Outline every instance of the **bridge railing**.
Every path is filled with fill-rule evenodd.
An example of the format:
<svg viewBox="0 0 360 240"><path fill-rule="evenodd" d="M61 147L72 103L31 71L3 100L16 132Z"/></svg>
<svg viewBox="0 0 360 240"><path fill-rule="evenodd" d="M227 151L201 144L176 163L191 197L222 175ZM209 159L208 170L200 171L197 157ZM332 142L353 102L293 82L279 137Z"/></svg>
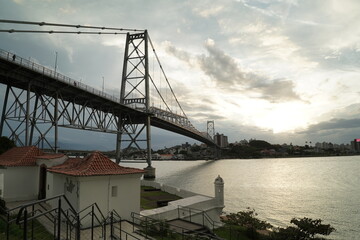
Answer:
<svg viewBox="0 0 360 240"><path fill-rule="evenodd" d="M84 90L95 95L100 96L117 103L120 103L120 99L116 97L94 88L75 80L64 75L50 68L41 65L33 61L20 57L17 55L13 53L8 52L2 49L0 49L0 58L2 58L7 60L11 62L12 61L17 64L21 66L39 73L65 83L72 85L77 88Z"/></svg>
<svg viewBox="0 0 360 240"><path fill-rule="evenodd" d="M170 122L175 125L177 125L205 138L212 140L210 136L206 133L204 133L199 131L195 128L187 117L174 113L163 110L159 108L154 107L150 107L149 111L157 117L168 122Z"/></svg>

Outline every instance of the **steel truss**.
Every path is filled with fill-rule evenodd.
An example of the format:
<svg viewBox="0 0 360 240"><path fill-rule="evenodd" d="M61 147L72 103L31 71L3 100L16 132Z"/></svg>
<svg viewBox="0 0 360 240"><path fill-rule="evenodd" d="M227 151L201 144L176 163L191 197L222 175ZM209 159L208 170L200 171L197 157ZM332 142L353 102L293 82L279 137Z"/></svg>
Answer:
<svg viewBox="0 0 360 240"><path fill-rule="evenodd" d="M22 146L37 145L41 148L48 148L56 152L58 151L58 127L95 131L100 132L117 134L125 129L127 134L133 134L137 131L132 127L124 127L125 123L131 122L134 117L129 114L113 114L117 111L110 107L95 105L92 99L87 99L85 102L81 101L81 104L77 104L78 100L76 97L65 101L61 90L52 93L47 95L39 91L29 83L27 90L18 89L7 84L4 102L2 117L0 123L0 135L7 130L10 132L9 137L15 141L17 145Z"/></svg>
<svg viewBox="0 0 360 240"><path fill-rule="evenodd" d="M126 39L122 77L120 97L120 103L145 112L150 113L149 103L150 105L149 96L150 98L149 89L149 75L148 52L148 34L146 30L142 33L132 34L128 33ZM124 150L134 147L145 154L148 166L151 167L151 120L149 115L142 122L132 123L126 123L123 128L123 131L118 133L117 138L116 161L120 162L122 157L119 150L124 147ZM140 142L146 142L146 151L140 146Z"/></svg>

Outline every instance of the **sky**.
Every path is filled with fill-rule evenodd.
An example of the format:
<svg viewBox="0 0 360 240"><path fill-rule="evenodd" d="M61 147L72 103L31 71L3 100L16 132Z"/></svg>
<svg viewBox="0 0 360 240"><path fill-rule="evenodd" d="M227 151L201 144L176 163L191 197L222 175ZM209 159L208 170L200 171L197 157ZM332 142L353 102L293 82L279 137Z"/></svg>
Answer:
<svg viewBox="0 0 360 240"><path fill-rule="evenodd" d="M4 19L142 29L147 29L176 95L190 120L199 131L206 131L206 121L215 120L215 131L227 135L230 143L244 139L259 139L274 143L290 143L303 145L307 142L349 143L355 138L360 138L360 105L359 101L360 73L360 0L224 0L220 1L208 0L186 1L166 0L150 1L146 0L108 1L82 0L0 0L0 18ZM101 90L104 76L104 87L107 92L114 95L119 94L125 38L121 36L0 33L0 48L53 68L57 51L57 67L59 72ZM181 136L153 129L153 147L157 148L194 141ZM112 148L113 136L101 135L104 148ZM36 27L0 24L0 29L27 29ZM64 131L60 133L61 142L72 141L71 132ZM96 144L87 138L82 144ZM4 94L4 85L0 90L1 98ZM38 30L53 29L44 27ZM78 133L79 137L86 134Z"/></svg>

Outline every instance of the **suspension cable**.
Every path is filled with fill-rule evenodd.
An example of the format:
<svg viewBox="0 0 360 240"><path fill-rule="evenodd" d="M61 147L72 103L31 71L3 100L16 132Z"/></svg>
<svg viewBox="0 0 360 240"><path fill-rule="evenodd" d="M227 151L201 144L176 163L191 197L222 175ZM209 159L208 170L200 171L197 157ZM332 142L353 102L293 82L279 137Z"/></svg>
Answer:
<svg viewBox="0 0 360 240"><path fill-rule="evenodd" d="M63 27L82 28L96 29L107 30L114 30L119 31L134 32L143 31L145 30L135 29L124 28L104 27L95 26L81 25L66 24L56 23L37 22L27 21L10 20L4 19L0 19L0 23L16 24L20 24L24 25L25 24L30 25L49 26Z"/></svg>
<svg viewBox="0 0 360 240"><path fill-rule="evenodd" d="M51 34L55 33L68 34L90 34L107 35L111 34L116 35L124 35L128 33L123 32L104 32L86 31L65 31L47 30L49 31L43 30L26 30L4 29L0 29L0 32L15 33L47 33Z"/></svg>
<svg viewBox="0 0 360 240"><path fill-rule="evenodd" d="M170 84L163 68L161 64L158 56L156 52L153 44L150 38L150 36L148 36L149 40L150 43L153 49L153 51L154 53L161 70L170 89L177 103L185 117L187 118L187 117L177 98Z"/></svg>
<svg viewBox="0 0 360 240"><path fill-rule="evenodd" d="M150 75L149 77L155 88L160 97L164 103L167 109L172 113L173 113L172 111L166 102L159 90L154 82L152 77Z"/></svg>

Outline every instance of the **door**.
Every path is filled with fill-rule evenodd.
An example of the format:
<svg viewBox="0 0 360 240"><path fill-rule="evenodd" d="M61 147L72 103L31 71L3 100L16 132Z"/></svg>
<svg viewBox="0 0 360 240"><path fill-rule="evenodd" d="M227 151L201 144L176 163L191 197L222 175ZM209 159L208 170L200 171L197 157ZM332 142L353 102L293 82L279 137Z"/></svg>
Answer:
<svg viewBox="0 0 360 240"><path fill-rule="evenodd" d="M38 198L39 200L47 198L46 197L46 180L47 168L45 164L42 164L40 167L39 175L40 173L39 180L39 191Z"/></svg>

